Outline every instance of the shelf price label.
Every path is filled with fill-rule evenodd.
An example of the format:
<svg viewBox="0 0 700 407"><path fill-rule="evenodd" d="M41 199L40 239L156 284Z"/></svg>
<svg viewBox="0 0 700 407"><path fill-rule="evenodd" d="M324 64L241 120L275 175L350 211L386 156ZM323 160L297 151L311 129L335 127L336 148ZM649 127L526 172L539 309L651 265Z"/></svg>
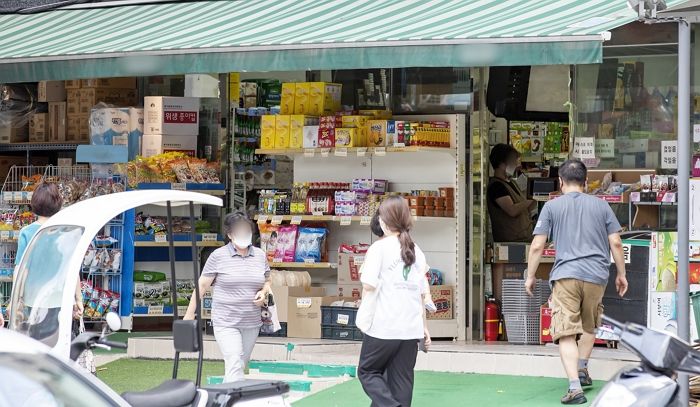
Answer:
<svg viewBox="0 0 700 407"><path fill-rule="evenodd" d="M330 152L330 148L323 148L320 150L321 156L325 158L329 156Z"/></svg>
<svg viewBox="0 0 700 407"><path fill-rule="evenodd" d="M367 226L371 224L371 221L372 217L370 216L362 216L360 220L360 225Z"/></svg>
<svg viewBox="0 0 700 407"><path fill-rule="evenodd" d="M346 148L336 148L334 152L334 155L338 157L347 157L348 155L348 149Z"/></svg>
<svg viewBox="0 0 700 407"><path fill-rule="evenodd" d="M367 153L368 149L366 148L358 148L357 151L357 156L360 157L365 157Z"/></svg>
<svg viewBox="0 0 700 407"><path fill-rule="evenodd" d="M296 301L297 308L310 308L312 304L312 299L307 297L303 297L305 298L297 298Z"/></svg>
<svg viewBox="0 0 700 407"><path fill-rule="evenodd" d="M187 190L186 189L186 184L184 183L172 183L171 186L172 190L183 191Z"/></svg>
<svg viewBox="0 0 700 407"><path fill-rule="evenodd" d="M167 236L168 235L160 233L162 234L157 234L154 236L156 244L157 243L163 243L167 242Z"/></svg>
<svg viewBox="0 0 700 407"><path fill-rule="evenodd" d="M1 240L5 241L10 240L10 231L6 230L2 231L0 231L0 240Z"/></svg>
<svg viewBox="0 0 700 407"><path fill-rule="evenodd" d="M304 263L307 264L315 264L315 259L311 258L306 258L305 260L304 258Z"/></svg>
<svg viewBox="0 0 700 407"><path fill-rule="evenodd" d="M312 215L315 217L321 217L323 216L323 212L318 212L319 211L315 212L312 212Z"/></svg>
<svg viewBox="0 0 700 407"><path fill-rule="evenodd" d="M347 314L338 314L337 317L337 324L342 325L348 325L349 323L349 315Z"/></svg>
<svg viewBox="0 0 700 407"><path fill-rule="evenodd" d="M289 222L293 225L297 225L301 224L302 220L302 216L297 215L291 217L291 222Z"/></svg>
<svg viewBox="0 0 700 407"><path fill-rule="evenodd" d="M379 156L385 156L386 154L386 148L384 147L378 147L374 148L374 155Z"/></svg>
<svg viewBox="0 0 700 407"><path fill-rule="evenodd" d="M218 240L218 235L215 233L203 233L202 236L202 241L205 242L214 242Z"/></svg>
<svg viewBox="0 0 700 407"><path fill-rule="evenodd" d="M352 217L350 216L341 216L340 219L340 225L343 226L347 226L351 225L352 219Z"/></svg>
<svg viewBox="0 0 700 407"><path fill-rule="evenodd" d="M162 305L150 305L148 309L148 315L163 315L164 313L164 306Z"/></svg>
<svg viewBox="0 0 700 407"><path fill-rule="evenodd" d="M315 149L304 149L304 157L311 158L315 156Z"/></svg>
<svg viewBox="0 0 700 407"><path fill-rule="evenodd" d="M258 223L266 223L268 220L268 216L266 215L259 215L258 218Z"/></svg>
<svg viewBox="0 0 700 407"><path fill-rule="evenodd" d="M274 225L278 225L281 224L283 220L283 216L277 215L272 217L272 222L270 222Z"/></svg>

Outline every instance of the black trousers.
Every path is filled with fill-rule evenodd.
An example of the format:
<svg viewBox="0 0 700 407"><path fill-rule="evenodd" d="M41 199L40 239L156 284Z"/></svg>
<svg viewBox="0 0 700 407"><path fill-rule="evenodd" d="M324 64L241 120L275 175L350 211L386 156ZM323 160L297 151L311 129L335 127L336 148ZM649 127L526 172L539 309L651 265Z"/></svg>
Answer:
<svg viewBox="0 0 700 407"><path fill-rule="evenodd" d="M411 407L414 381L414 369L417 357L418 347L418 340L386 340L375 338L365 335L363 340L358 370L358 376L365 392L372 401L371 407Z"/></svg>

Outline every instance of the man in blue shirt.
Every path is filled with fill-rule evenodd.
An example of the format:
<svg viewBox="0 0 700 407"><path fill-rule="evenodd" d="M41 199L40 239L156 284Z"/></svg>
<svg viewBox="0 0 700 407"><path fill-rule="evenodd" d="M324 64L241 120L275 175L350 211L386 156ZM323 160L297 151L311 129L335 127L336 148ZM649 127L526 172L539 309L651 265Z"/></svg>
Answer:
<svg viewBox="0 0 700 407"><path fill-rule="evenodd" d="M531 296L535 285L535 276L548 236L554 241L556 253L555 262L550 275L550 283L552 287L552 320L550 329L554 342L559 344L560 355L569 381L569 390L562 400L562 404L582 404L587 402L582 386L591 386L592 382L587 367L595 339L595 329L599 326L603 310L602 299L608 280L611 251L617 268L616 287L621 298L626 293L628 285L625 274L624 255L620 233L621 227L608 203L598 198L584 193L587 179L587 168L580 160L568 160L559 168L562 196L549 202L544 206L534 230L528 261L528 277L524 286Z"/></svg>

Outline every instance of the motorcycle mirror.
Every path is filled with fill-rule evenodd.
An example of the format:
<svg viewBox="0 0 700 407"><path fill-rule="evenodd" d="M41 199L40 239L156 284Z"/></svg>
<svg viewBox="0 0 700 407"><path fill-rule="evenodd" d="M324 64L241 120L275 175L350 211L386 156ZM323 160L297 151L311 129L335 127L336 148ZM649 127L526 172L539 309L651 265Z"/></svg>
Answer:
<svg viewBox="0 0 700 407"><path fill-rule="evenodd" d="M106 319L107 324L112 332L116 332L120 330L121 328L121 319L116 313L112 312L108 312L105 316L105 321Z"/></svg>

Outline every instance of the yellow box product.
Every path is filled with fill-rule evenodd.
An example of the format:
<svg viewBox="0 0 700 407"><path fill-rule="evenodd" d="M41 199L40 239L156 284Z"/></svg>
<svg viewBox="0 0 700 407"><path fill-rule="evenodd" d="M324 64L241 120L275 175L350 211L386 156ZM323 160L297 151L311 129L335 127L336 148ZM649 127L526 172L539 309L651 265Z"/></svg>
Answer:
<svg viewBox="0 0 700 407"><path fill-rule="evenodd" d="M342 116L342 128L355 128L357 138L355 142L355 147L364 147L368 145L368 118L365 116Z"/></svg>
<svg viewBox="0 0 700 407"><path fill-rule="evenodd" d="M281 98L280 113L285 115L289 115L294 114L295 107L295 103L296 83L283 83L281 91Z"/></svg>
<svg viewBox="0 0 700 407"><path fill-rule="evenodd" d="M317 117L302 115L290 115L290 125L289 148L303 148L304 140L304 127L318 125L320 119Z"/></svg>
<svg viewBox="0 0 700 407"><path fill-rule="evenodd" d="M261 149L271 149L275 148L276 138L276 115L262 115L261 118Z"/></svg>
<svg viewBox="0 0 700 407"><path fill-rule="evenodd" d="M356 128L335 128L335 147L357 147L357 143L358 133Z"/></svg>
<svg viewBox="0 0 700 407"><path fill-rule="evenodd" d="M290 144L290 129L291 115L276 115L275 145L275 149L280 149L289 148Z"/></svg>
<svg viewBox="0 0 700 407"><path fill-rule="evenodd" d="M341 101L342 85L340 84L321 82L311 82L309 85L309 103L308 114L315 115L333 114L341 110Z"/></svg>
<svg viewBox="0 0 700 407"><path fill-rule="evenodd" d="M301 115L310 113L309 110L309 105L310 83L296 83L295 86L294 109L294 114Z"/></svg>
<svg viewBox="0 0 700 407"><path fill-rule="evenodd" d="M392 120L369 120L367 125L368 131L368 147L384 147L388 145L391 146L396 142L396 122Z"/></svg>

